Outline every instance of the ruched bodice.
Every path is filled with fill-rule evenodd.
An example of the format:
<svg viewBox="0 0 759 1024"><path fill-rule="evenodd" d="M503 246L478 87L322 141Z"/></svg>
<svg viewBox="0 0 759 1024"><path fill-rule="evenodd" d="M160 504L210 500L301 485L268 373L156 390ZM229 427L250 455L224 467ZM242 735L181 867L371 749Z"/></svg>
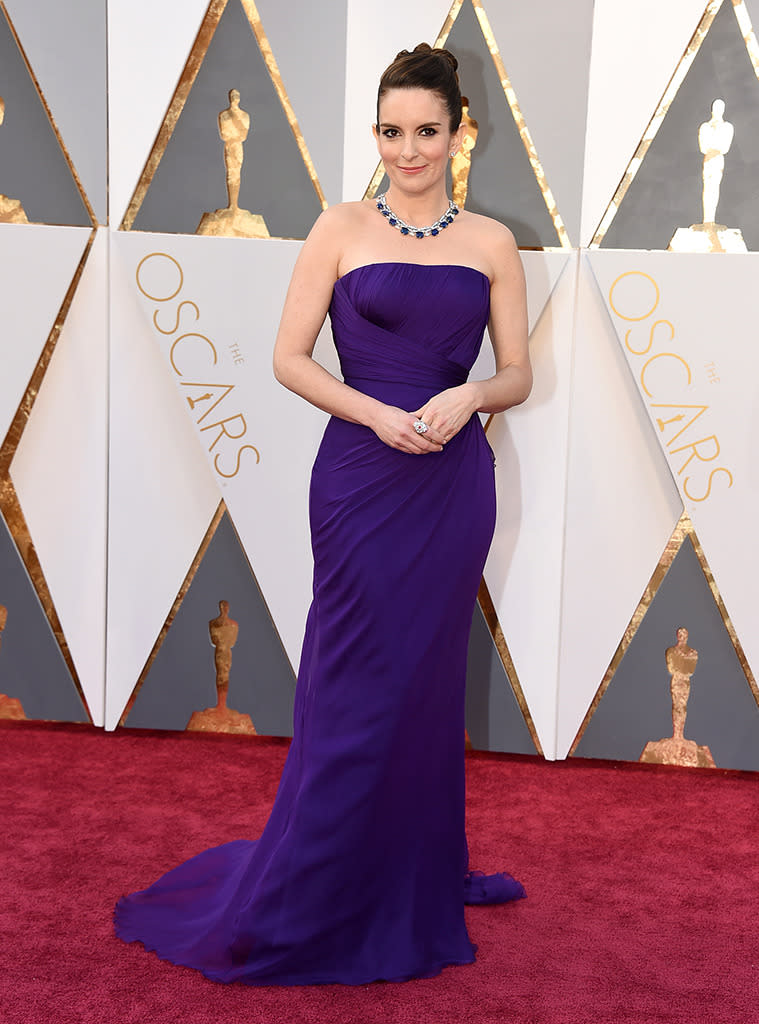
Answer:
<svg viewBox="0 0 759 1024"><path fill-rule="evenodd" d="M345 381L363 391L364 380L417 386L435 391L464 383L480 349L489 314L489 283L486 276L474 268L457 265L428 265L386 262L359 266L336 281L330 312L333 334Z"/></svg>
<svg viewBox="0 0 759 1024"><path fill-rule="evenodd" d="M214 980L255 985L341 982L351 984L429 976L447 965L469 963L475 956L464 921L464 903L505 902L525 894L511 876L469 873L464 821L464 687L468 640L473 608L496 517L493 462L479 417L475 414L440 454L411 455L385 445L368 426L330 418L310 477L310 515L314 568L314 596L307 621L296 690L293 740L269 821L259 840L245 838L202 852L162 877L150 888L121 899L116 910L116 932L127 941L139 939L166 959L197 968ZM439 391L463 383L477 355L488 317L489 289L486 276L468 267L383 263L358 267L336 282L330 310L334 336L347 384L412 413Z"/></svg>

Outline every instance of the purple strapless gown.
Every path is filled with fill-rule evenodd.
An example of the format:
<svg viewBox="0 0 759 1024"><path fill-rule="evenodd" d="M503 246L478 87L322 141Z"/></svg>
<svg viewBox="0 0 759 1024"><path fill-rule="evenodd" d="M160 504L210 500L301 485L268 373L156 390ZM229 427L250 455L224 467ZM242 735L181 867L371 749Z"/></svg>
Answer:
<svg viewBox="0 0 759 1024"><path fill-rule="evenodd" d="M120 899L115 912L116 932L125 941L139 940L164 959L199 969L212 980L252 984L364 983L434 975L445 965L471 963L475 955L464 922L464 904L504 902L525 895L520 883L505 874L469 873L465 833L464 690L468 638L475 600L495 521L493 456L476 414L440 454L408 455L384 445L369 428L332 417L328 424L311 474L310 515L314 561L314 598L308 617L296 692L293 739L271 814L260 840L239 839L200 853L142 891ZM336 283L329 313L346 383L411 412L440 390L463 383L479 351L489 312L489 281L480 271L460 266L378 263L354 269Z"/></svg>

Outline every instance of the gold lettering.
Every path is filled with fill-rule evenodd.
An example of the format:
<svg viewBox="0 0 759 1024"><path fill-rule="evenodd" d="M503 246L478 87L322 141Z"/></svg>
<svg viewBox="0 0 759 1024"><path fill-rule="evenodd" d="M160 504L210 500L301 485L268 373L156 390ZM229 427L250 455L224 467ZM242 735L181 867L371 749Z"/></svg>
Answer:
<svg viewBox="0 0 759 1024"><path fill-rule="evenodd" d="M715 434L672 450L673 455L679 452L690 450L691 454L686 460L678 471L678 475L680 475L693 458L697 457L701 462L712 461L720 454L720 446ZM699 450L699 445L711 443L715 449L712 455L702 455Z"/></svg>
<svg viewBox="0 0 759 1024"><path fill-rule="evenodd" d="M219 462L220 454L217 453L214 459L214 465L216 470L222 477L229 478L236 476L240 468L240 462L242 454L245 450L250 450L254 452L256 457L256 464L260 462L260 455L257 449L251 445L242 445L236 454L236 465L233 473L225 473L219 466Z"/></svg>
<svg viewBox="0 0 759 1024"><path fill-rule="evenodd" d="M666 340L667 343L674 339L675 331L673 326L669 320L657 320L650 329L649 334L649 340L647 346L641 349L636 349L631 346L630 341L630 336L635 328L629 328L625 335L625 342L626 346L631 353L638 355L642 355L648 353L653 345L656 328L660 325L665 324L670 328L670 335Z"/></svg>
<svg viewBox="0 0 759 1024"><path fill-rule="evenodd" d="M220 428L219 432L207 450L212 451L224 435L231 439L239 439L245 435L247 428L246 422L242 414L237 414L219 421L200 428L203 431L212 429L216 427ZM239 433L233 433L228 430L226 425L235 421L238 420L242 423L242 428Z"/></svg>
<svg viewBox="0 0 759 1024"><path fill-rule="evenodd" d="M676 404L652 403L651 409L675 409L679 410L690 409L694 409L698 410L678 432L664 443L668 446L672 444L705 412L710 408L706 405ZM685 418L684 414L680 413L668 420L657 419L660 431L663 431L665 426L676 421L680 421Z"/></svg>
<svg viewBox="0 0 759 1024"><path fill-rule="evenodd" d="M174 298L179 292L183 285L183 271L178 261L168 254L160 252L154 252L144 257L139 263L136 270L136 279L139 290L151 301L164 302ZM140 279L140 273L144 265L147 261L159 257L169 260L177 269L179 273L179 283L175 290L168 295L159 297L151 294L142 286Z"/></svg>
<svg viewBox="0 0 759 1024"><path fill-rule="evenodd" d="M156 329L161 333L165 335L170 335L176 332L178 328L182 307L188 305L192 307L195 311L195 316L196 322L199 318L199 309L197 305L190 300L183 300L176 309L176 318L174 327L169 330L165 330L160 327L157 320L159 310L156 310L153 315L153 322Z"/></svg>
<svg viewBox="0 0 759 1024"><path fill-rule="evenodd" d="M209 338L201 334L190 332L184 334L176 339L173 343L170 350L170 362L178 376L184 376L175 363L174 355L176 347L187 338L199 338L209 346L213 354L213 361L212 365L216 365L217 361L217 353L215 347Z"/></svg>
<svg viewBox="0 0 759 1024"><path fill-rule="evenodd" d="M690 500L694 502L700 502L705 500L710 496L713 478L719 473L723 473L727 475L729 479L728 488L732 487L733 483L733 477L731 472L725 467L717 467L711 471L708 478L706 491L701 497L697 497L690 493L688 489L688 484L691 477L686 478L683 484L683 491Z"/></svg>
<svg viewBox="0 0 759 1024"><path fill-rule="evenodd" d="M609 292L609 302L613 311L624 320L638 322L643 320L652 314L659 304L660 296L659 288L655 280L649 275L639 271L630 271L619 276L613 283ZM624 278L638 276L646 279L652 284L655 292L655 297L652 305L644 314L635 316L623 313L618 309L614 301L614 290Z"/></svg>
<svg viewBox="0 0 759 1024"><path fill-rule="evenodd" d="M646 373L650 365L657 360L664 358L670 358L676 360L684 366L687 372L687 385L691 384L691 373L689 365L678 354L667 352L663 352L651 357L644 365L641 370L640 377L641 385L646 394L650 397L654 397L652 392L648 388L646 384Z"/></svg>

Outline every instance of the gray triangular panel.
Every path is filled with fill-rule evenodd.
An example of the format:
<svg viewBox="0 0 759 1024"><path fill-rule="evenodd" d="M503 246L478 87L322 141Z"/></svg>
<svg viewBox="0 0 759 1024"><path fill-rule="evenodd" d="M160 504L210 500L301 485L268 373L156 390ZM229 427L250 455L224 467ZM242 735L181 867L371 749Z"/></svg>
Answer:
<svg viewBox="0 0 759 1024"><path fill-rule="evenodd" d="M239 622L239 635L233 649L228 702L234 710L250 715L258 734L291 736L294 688L295 682L293 672L228 514L225 513L140 690L126 722L127 726L185 730L192 713L216 704L214 649L210 643L208 623L218 615L219 600L228 600L230 617Z"/></svg>
<svg viewBox="0 0 759 1024"><path fill-rule="evenodd" d="M713 101L721 98L726 104L724 118L734 126L734 140L726 155L716 221L741 230L748 250L759 250L759 108L759 82L750 60L730 0L725 1L716 16L616 213L600 245L606 248L637 249L667 249L676 229L702 222L703 159L698 144L699 125L709 120Z"/></svg>
<svg viewBox="0 0 759 1024"><path fill-rule="evenodd" d="M0 515L0 605L7 607L7 622L0 638L0 693L19 700L28 719L87 721L86 712L41 605L4 520Z"/></svg>
<svg viewBox="0 0 759 1024"><path fill-rule="evenodd" d="M646 744L672 735L670 679L665 660L666 649L676 643L676 630L682 626L689 630L689 645L698 651L698 664L692 676L685 728L685 737L708 747L718 768L759 770L759 709L754 699L691 542L686 538L636 633L575 752L576 756L638 761Z"/></svg>
<svg viewBox="0 0 759 1024"><path fill-rule="evenodd" d="M35 86L16 43L4 13L0 9L0 94L5 104L4 120L0 127L0 194L20 202L28 220L37 223L90 226L90 218Z"/></svg>
<svg viewBox="0 0 759 1024"><path fill-rule="evenodd" d="M457 56L462 91L470 101L470 116L478 122L479 131L476 146L473 151L466 208L472 212L490 216L505 223L513 232L519 247L558 246L560 242L508 104L497 72L471 3L465 0L445 44Z"/></svg>
<svg viewBox="0 0 759 1024"><path fill-rule="evenodd" d="M223 145L219 136L217 117L229 104L229 90L239 90L241 108L250 115L251 127L244 147L239 206L263 217L272 236L304 239L322 209L283 108L271 80L254 35L239 0L230 0L219 22L194 83L143 202L132 225L135 230L194 234L204 213L227 207Z"/></svg>
<svg viewBox="0 0 759 1024"><path fill-rule="evenodd" d="M475 607L469 644L466 691L466 725L474 749L530 754L536 754L536 749L482 612L479 604Z"/></svg>

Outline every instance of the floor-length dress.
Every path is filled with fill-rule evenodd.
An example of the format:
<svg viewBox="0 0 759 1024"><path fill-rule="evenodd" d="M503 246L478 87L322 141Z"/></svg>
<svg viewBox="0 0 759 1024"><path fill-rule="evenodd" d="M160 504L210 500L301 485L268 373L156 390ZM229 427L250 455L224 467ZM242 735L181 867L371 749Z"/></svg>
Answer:
<svg viewBox="0 0 759 1024"><path fill-rule="evenodd" d="M464 902L504 902L525 895L521 885L508 875L469 874L464 824L464 687L468 638L477 589L495 524L494 458L476 414L439 454L410 455L384 445L369 428L333 417L328 424L311 474L310 515L314 561L314 596L308 617L295 698L294 735L271 815L259 840L241 839L207 850L167 873L149 888L119 900L115 915L117 934L126 941L140 940L164 959L196 968L215 981L255 984L361 983L434 975L445 965L471 963L475 954L464 923ZM471 267L381 262L356 268L337 280L329 313L345 382L383 401L413 412L438 391L464 382L479 350L489 311L489 279Z"/></svg>

